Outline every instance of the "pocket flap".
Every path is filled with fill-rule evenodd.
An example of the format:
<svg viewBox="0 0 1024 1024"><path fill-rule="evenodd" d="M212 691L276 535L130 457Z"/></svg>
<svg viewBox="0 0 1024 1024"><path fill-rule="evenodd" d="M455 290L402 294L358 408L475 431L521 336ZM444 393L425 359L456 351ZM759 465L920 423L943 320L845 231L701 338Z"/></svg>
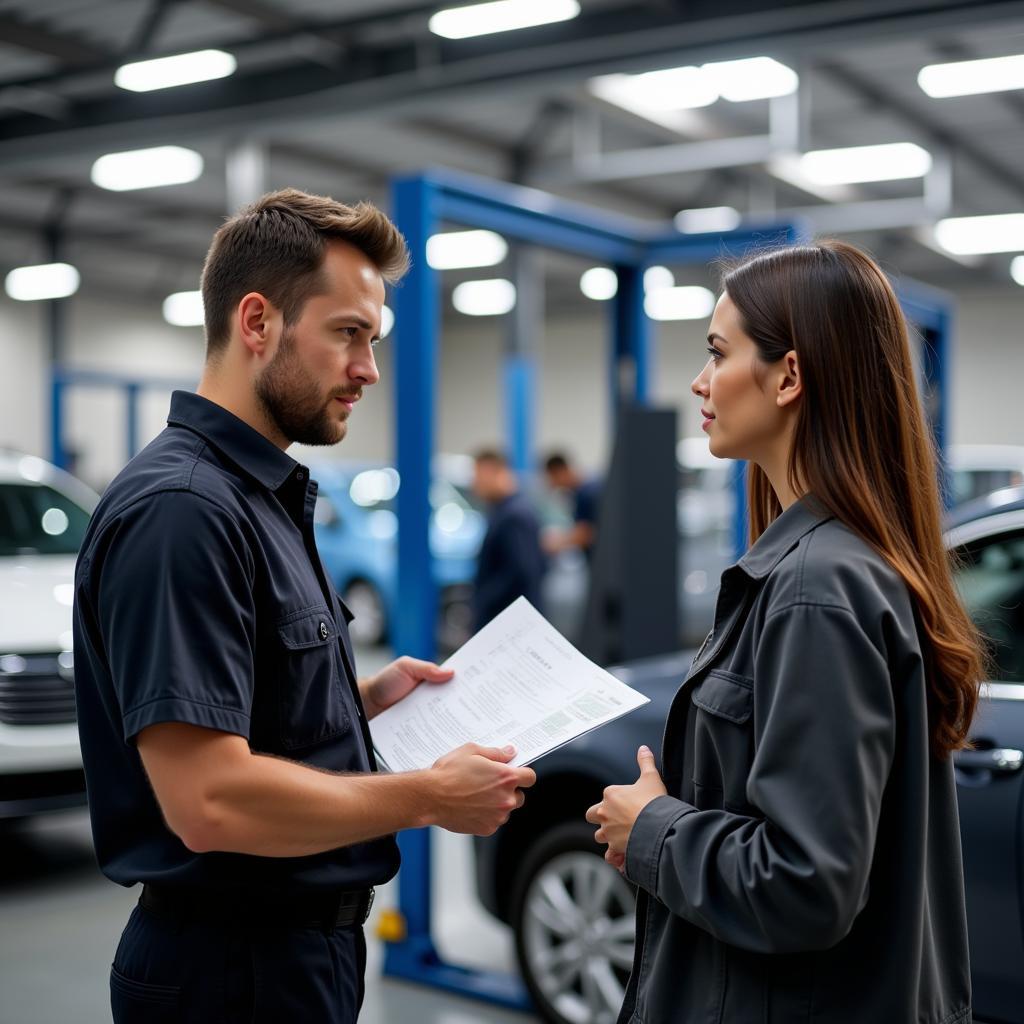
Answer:
<svg viewBox="0 0 1024 1024"><path fill-rule="evenodd" d="M710 671L702 683L693 690L692 697L693 703L709 713L739 724L745 723L751 715L753 703L753 679L723 670L714 669Z"/></svg>
<svg viewBox="0 0 1024 1024"><path fill-rule="evenodd" d="M277 624L277 631L282 644L289 649L296 650L320 646L324 645L337 638L337 630L333 618L324 608L300 613L295 613Z"/></svg>

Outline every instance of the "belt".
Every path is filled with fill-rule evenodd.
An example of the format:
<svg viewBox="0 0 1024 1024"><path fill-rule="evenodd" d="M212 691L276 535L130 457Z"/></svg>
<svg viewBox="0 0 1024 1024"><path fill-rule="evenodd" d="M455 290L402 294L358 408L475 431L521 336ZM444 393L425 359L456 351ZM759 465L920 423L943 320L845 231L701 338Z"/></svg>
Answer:
<svg viewBox="0 0 1024 1024"><path fill-rule="evenodd" d="M362 925L366 921L373 903L375 891L372 887L364 890L338 891L312 894L253 891L225 891L181 888L144 884L139 904L156 915L179 921L306 928L317 928L325 931Z"/></svg>

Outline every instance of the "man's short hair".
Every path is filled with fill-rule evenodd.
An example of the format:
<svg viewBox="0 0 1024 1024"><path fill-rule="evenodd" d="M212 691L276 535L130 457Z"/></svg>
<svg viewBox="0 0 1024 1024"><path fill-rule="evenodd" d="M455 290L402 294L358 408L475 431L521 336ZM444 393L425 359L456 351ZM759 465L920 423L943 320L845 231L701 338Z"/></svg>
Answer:
<svg viewBox="0 0 1024 1024"><path fill-rule="evenodd" d="M476 464L485 463L501 468L505 468L509 465L508 460L505 454L497 449L489 448L484 448L477 451L474 455L474 460Z"/></svg>
<svg viewBox="0 0 1024 1024"><path fill-rule="evenodd" d="M220 353L228 342L233 311L247 292L259 292L281 311L286 325L296 323L308 298L324 289L322 270L327 243L344 240L364 253L388 283L396 283L409 268L409 256L404 238L388 217L374 205L365 201L351 207L328 197L313 195L294 189L285 189L267 194L228 220L215 234L204 264L201 282L208 358Z"/></svg>
<svg viewBox="0 0 1024 1024"><path fill-rule="evenodd" d="M552 452L546 459L544 465L545 471L550 473L567 470L570 466L567 458L562 452Z"/></svg>

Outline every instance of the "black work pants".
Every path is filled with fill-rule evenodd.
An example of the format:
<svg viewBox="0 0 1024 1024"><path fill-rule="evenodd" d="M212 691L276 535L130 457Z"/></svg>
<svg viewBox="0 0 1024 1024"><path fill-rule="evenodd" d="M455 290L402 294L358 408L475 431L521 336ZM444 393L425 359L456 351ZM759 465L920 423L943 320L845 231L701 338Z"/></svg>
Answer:
<svg viewBox="0 0 1024 1024"><path fill-rule="evenodd" d="M356 926L329 931L277 925L212 923L169 919L136 905L122 935L111 969L110 988L114 1024L279 1024L295 1020L308 1024L354 1024L364 996L365 944L362 927Z"/></svg>

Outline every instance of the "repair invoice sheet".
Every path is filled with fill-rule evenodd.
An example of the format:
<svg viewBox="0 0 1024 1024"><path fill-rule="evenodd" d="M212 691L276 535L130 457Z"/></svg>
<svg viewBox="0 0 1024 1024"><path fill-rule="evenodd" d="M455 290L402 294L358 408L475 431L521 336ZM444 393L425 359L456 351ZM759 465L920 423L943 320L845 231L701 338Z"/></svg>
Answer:
<svg viewBox="0 0 1024 1024"><path fill-rule="evenodd" d="M422 683L399 703L377 715L369 724L376 754L383 770L403 771L430 767L440 756L467 742L500 747L511 743L518 751L511 764L523 766L573 739L648 703L649 699L584 657L524 598L519 598L476 634L444 663L456 673L450 682L441 684Z"/></svg>

